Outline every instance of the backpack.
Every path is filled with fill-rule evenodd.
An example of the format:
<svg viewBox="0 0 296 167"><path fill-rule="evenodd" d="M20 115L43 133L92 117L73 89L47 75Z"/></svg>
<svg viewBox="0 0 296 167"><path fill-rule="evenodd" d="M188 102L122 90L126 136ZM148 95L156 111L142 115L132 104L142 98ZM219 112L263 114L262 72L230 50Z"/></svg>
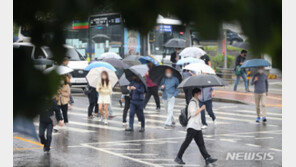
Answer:
<svg viewBox="0 0 296 167"><path fill-rule="evenodd" d="M191 117L188 118L188 105L185 105L187 106L183 109L181 109L181 114L179 116L179 121L182 126L185 127L187 126L188 122ZM193 101L195 100L190 100L190 102Z"/></svg>

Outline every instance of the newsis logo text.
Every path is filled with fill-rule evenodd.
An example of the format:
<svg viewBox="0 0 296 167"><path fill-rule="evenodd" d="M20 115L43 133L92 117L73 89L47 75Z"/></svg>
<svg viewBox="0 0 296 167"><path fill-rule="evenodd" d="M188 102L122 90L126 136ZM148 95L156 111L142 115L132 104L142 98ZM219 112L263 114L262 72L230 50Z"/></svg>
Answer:
<svg viewBox="0 0 296 167"><path fill-rule="evenodd" d="M226 160L247 160L264 161L269 161L274 159L274 153L268 152L231 152L233 153L229 152L228 151L226 158Z"/></svg>

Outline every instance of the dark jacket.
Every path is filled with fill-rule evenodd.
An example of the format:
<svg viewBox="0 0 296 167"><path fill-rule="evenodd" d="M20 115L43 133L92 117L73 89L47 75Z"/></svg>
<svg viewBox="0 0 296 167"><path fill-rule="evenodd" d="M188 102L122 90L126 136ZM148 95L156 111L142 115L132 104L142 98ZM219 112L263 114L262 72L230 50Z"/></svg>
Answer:
<svg viewBox="0 0 296 167"><path fill-rule="evenodd" d="M132 81L129 86L132 86L136 87L136 90L132 90L131 93L131 101L139 101L144 100L145 85L141 82Z"/></svg>
<svg viewBox="0 0 296 167"><path fill-rule="evenodd" d="M235 66L241 66L241 64L239 64L244 62L246 58L240 55L238 55L235 62Z"/></svg>
<svg viewBox="0 0 296 167"><path fill-rule="evenodd" d="M176 63L176 56L177 56L176 52L173 52L171 55L170 61L173 63Z"/></svg>
<svg viewBox="0 0 296 167"><path fill-rule="evenodd" d="M63 120L61 114L61 113L58 106L57 105L57 101L54 99L52 99L49 109L46 110L40 113L40 123L49 123L47 124L53 123L51 118L49 118L55 114L55 116L58 121Z"/></svg>

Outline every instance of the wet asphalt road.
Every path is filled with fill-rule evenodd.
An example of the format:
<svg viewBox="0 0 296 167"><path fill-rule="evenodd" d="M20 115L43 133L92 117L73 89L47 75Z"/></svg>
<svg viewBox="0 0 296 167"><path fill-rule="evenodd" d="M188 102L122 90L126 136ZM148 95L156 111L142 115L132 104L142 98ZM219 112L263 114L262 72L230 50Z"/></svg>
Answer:
<svg viewBox="0 0 296 167"><path fill-rule="evenodd" d="M160 113L155 111L155 107L153 97L150 101L145 111L146 123L146 130L143 134L138 132L139 126L136 121L135 132L125 132L122 126L122 110L118 102L120 95L116 93L112 98L113 115L117 116L110 120L108 127L97 121L99 119L87 120L87 113L88 99L80 92L73 93L75 104L73 108L69 113L69 118L70 122L67 127L60 129L58 133L53 134L52 148L50 154L44 154L39 143L28 137L15 133L13 141L14 149L14 166L97 166L116 167L120 166L129 167L152 166L180 166L173 162L178 150L184 139L186 134L183 127L178 123L176 127L172 130L167 130L163 128L166 115L162 109ZM220 159L212 166L267 166L281 166L282 160L282 112L280 108L267 108L268 120L266 124L255 122L255 105L246 105L214 102L214 111L217 117L218 124L215 128L211 120L207 115L207 121L209 125L208 129L203 131L207 150L212 157ZM183 159L186 163L186 166L205 166L205 163L194 141L193 141L185 152ZM178 118L180 111L185 105L185 100L176 98L174 118ZM259 153L264 160L256 159ZM38 130L38 124L36 121L36 126Z"/></svg>

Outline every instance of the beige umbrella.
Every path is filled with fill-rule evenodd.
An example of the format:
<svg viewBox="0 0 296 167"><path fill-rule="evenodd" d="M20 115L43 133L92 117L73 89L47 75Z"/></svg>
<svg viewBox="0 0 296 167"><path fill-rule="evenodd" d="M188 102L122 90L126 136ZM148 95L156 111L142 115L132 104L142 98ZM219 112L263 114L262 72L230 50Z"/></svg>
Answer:
<svg viewBox="0 0 296 167"><path fill-rule="evenodd" d="M118 80L118 79L115 72L105 67L97 67L99 68L94 68L90 70L86 77L87 80L90 86L96 88L98 84L98 82L101 82L101 74L104 70L105 71L108 73L109 80L112 85L112 87L114 87Z"/></svg>

